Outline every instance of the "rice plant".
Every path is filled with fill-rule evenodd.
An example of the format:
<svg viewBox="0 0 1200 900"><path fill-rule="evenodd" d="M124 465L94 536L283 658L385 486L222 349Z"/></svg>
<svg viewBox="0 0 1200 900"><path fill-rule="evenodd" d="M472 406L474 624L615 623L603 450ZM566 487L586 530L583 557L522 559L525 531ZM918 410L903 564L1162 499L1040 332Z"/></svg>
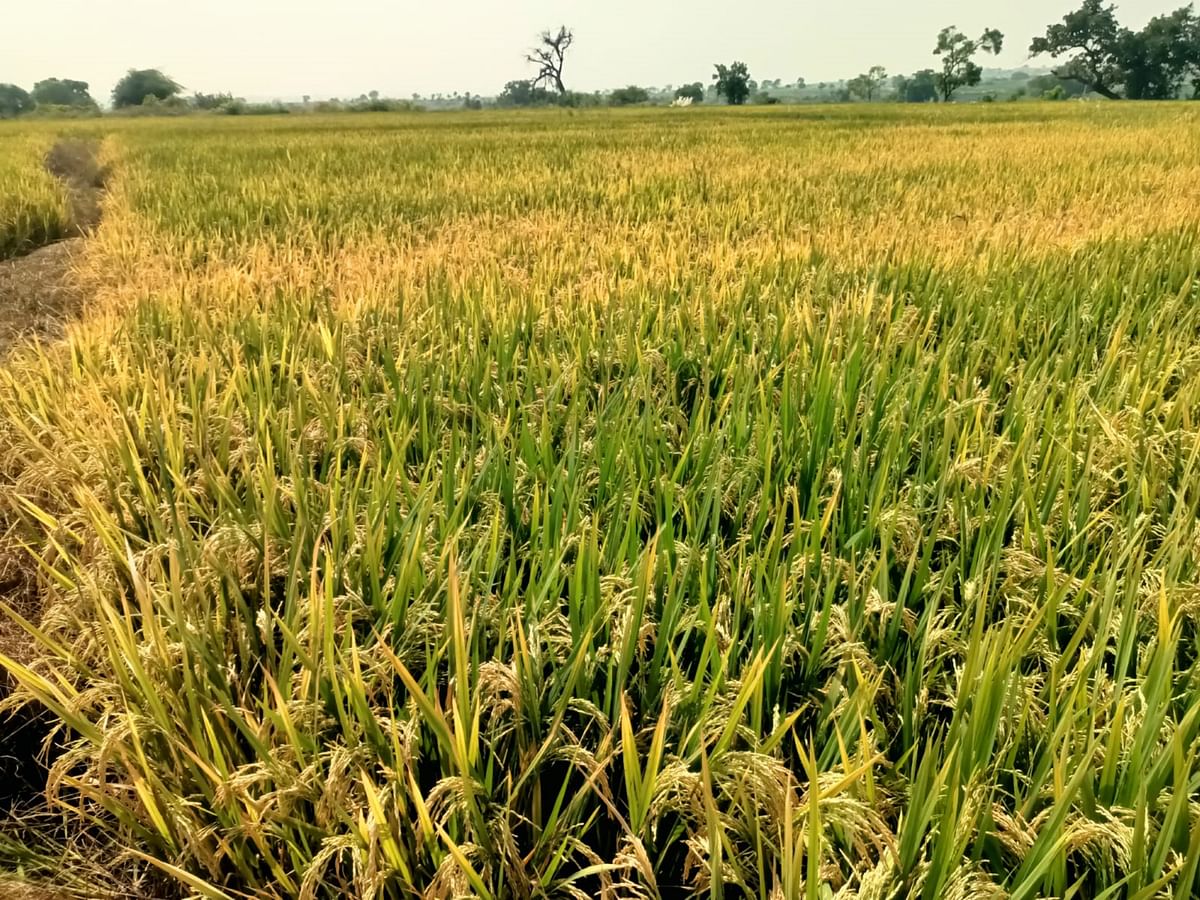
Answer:
<svg viewBox="0 0 1200 900"><path fill-rule="evenodd" d="M151 896L241 897L992 898L1192 896L1200 857L1198 612L1200 608L1200 337L1198 115L1187 107L1024 106L885 111L641 111L622 113L120 123L107 144L113 167L104 223L86 258L101 296L62 346L28 349L0 373L4 546L37 570L46 613L23 624L37 653L0 658L18 687L8 704L40 704L61 723L64 746L45 784L43 814L106 857ZM43 870L74 857L25 832L0 858Z"/></svg>
<svg viewBox="0 0 1200 900"><path fill-rule="evenodd" d="M0 130L0 260L23 254L66 235L70 226L70 211L65 191L43 167L42 162L52 143L52 136L30 128L6 123Z"/></svg>

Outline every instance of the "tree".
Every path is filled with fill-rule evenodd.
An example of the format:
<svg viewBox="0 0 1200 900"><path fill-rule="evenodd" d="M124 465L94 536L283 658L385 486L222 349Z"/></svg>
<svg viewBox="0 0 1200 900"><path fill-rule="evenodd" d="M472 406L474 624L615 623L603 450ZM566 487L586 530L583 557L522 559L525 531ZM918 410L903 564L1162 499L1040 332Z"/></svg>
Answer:
<svg viewBox="0 0 1200 900"><path fill-rule="evenodd" d="M1169 14L1155 17L1139 32L1122 31L1118 54L1124 77L1125 96L1130 99L1163 100L1177 98L1188 75L1194 78L1200 73L1200 22L1189 5Z"/></svg>
<svg viewBox="0 0 1200 900"><path fill-rule="evenodd" d="M872 66L867 73L861 74L848 83L847 87L852 94L868 102L873 101L888 78L886 71L882 66Z"/></svg>
<svg viewBox="0 0 1200 900"><path fill-rule="evenodd" d="M220 109L235 102L237 98L229 93L221 93L207 94L200 92L196 92L192 97L190 101L191 105L197 109L208 111Z"/></svg>
<svg viewBox="0 0 1200 900"><path fill-rule="evenodd" d="M622 106L633 105L647 102L650 96L648 91L644 88L634 85L612 91L609 97L610 104L614 106Z"/></svg>
<svg viewBox="0 0 1200 900"><path fill-rule="evenodd" d="M732 105L743 105L751 94L750 79L748 68L744 62L735 62L728 66L717 64L713 79L718 96L722 96Z"/></svg>
<svg viewBox="0 0 1200 900"><path fill-rule="evenodd" d="M1061 79L1052 74L1033 77L1029 79L1026 86L1029 96L1051 99L1065 99L1079 97L1087 91L1087 86L1073 78Z"/></svg>
<svg viewBox="0 0 1200 900"><path fill-rule="evenodd" d="M1072 54L1054 73L1059 79L1080 81L1089 89L1109 99L1169 99L1178 96L1185 82L1190 78L1194 88L1200 88L1200 21L1191 5L1151 19L1141 31L1135 32L1119 25L1113 5L1104 6L1102 0L1084 0L1080 8L1067 14L1060 23L1049 26L1044 36L1034 39L1030 47L1030 54L1048 54L1055 59Z"/></svg>
<svg viewBox="0 0 1200 900"><path fill-rule="evenodd" d="M32 91L32 97L37 104L85 108L92 108L96 106L95 100L90 95L88 82L68 79L49 78L36 83Z"/></svg>
<svg viewBox="0 0 1200 900"><path fill-rule="evenodd" d="M977 85L982 77L982 68L973 60L978 51L997 54L1002 50L1004 35L996 29L986 29L978 40L971 40L954 26L949 26L940 32L934 54L942 57L942 70L937 76L938 89L944 102L949 102L958 88Z"/></svg>
<svg viewBox="0 0 1200 900"><path fill-rule="evenodd" d="M1119 99L1118 87L1123 80L1118 47L1121 29L1116 19L1114 6L1103 6L1102 0L1085 0L1080 8L1067 14L1061 23L1048 26L1045 36L1033 39L1030 48L1031 55L1047 54L1056 59L1073 51L1077 53L1054 73L1062 79L1072 78L1086 84L1089 89L1110 99Z"/></svg>
<svg viewBox="0 0 1200 900"><path fill-rule="evenodd" d="M117 84L113 91L112 97L114 108L124 108L142 105L149 97L153 97L158 101L165 101L178 95L183 88L170 78L157 69L139 70L131 69Z"/></svg>
<svg viewBox="0 0 1200 900"><path fill-rule="evenodd" d="M875 65L868 70L867 76L872 84L872 88L868 100L874 99L878 92L881 91L888 78L887 71L883 66Z"/></svg>
<svg viewBox="0 0 1200 900"><path fill-rule="evenodd" d="M515 107L522 107L546 105L553 101L553 97L546 89L535 86L533 82L529 80L509 81L497 98L497 103L502 106Z"/></svg>
<svg viewBox="0 0 1200 900"><path fill-rule="evenodd" d="M561 26L557 34L549 31L543 32L540 37L540 45L529 52L526 60L538 67L538 73L531 83L535 88L545 84L551 84L561 96L567 93L563 78L563 71L567 52L574 42L574 34L565 26Z"/></svg>
<svg viewBox="0 0 1200 900"><path fill-rule="evenodd" d="M704 99L704 86L700 81L680 86L674 93L675 99L687 99L696 104L703 103Z"/></svg>
<svg viewBox="0 0 1200 900"><path fill-rule="evenodd" d="M30 112L35 109L37 104L28 92L18 86L10 84L0 84L0 119L14 118L20 115Z"/></svg>
<svg viewBox="0 0 1200 900"><path fill-rule="evenodd" d="M931 69L924 69L910 76L898 76L894 82L897 98L900 102L917 103L926 103L936 100L938 96L937 74Z"/></svg>

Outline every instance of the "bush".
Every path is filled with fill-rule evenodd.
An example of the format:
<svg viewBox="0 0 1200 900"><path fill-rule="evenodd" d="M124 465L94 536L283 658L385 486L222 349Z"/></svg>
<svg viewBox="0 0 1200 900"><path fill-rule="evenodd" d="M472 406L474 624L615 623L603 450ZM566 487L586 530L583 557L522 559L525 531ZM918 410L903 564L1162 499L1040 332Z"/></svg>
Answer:
<svg viewBox="0 0 1200 900"><path fill-rule="evenodd" d="M641 87L634 85L629 85L627 87L615 90L609 95L609 103L613 106L625 106L646 103L650 99L648 91Z"/></svg>
<svg viewBox="0 0 1200 900"><path fill-rule="evenodd" d="M0 119L12 118L32 112L36 107L36 103L28 92L18 86L10 84L0 84Z"/></svg>
<svg viewBox="0 0 1200 900"><path fill-rule="evenodd" d="M422 111L423 107L408 100L401 100L376 97L352 102L343 108L347 111L357 113L380 112L399 112Z"/></svg>
<svg viewBox="0 0 1200 900"><path fill-rule="evenodd" d="M1075 79L1061 79L1053 75L1043 75L1031 79L1028 83L1028 94L1035 96L1045 96L1052 93L1060 94L1062 96L1047 97L1047 99L1064 99L1082 96L1086 91L1086 86Z"/></svg>
<svg viewBox="0 0 1200 900"><path fill-rule="evenodd" d="M183 98L176 96L161 100L155 95L148 95L137 105L115 108L116 112L121 115L130 117L181 116L190 114L195 111L188 101Z"/></svg>
<svg viewBox="0 0 1200 900"><path fill-rule="evenodd" d="M220 107L220 111L228 115L244 115L248 116L288 114L292 111L290 107L278 101L270 103L248 103L242 99L235 99L227 102Z"/></svg>
<svg viewBox="0 0 1200 900"><path fill-rule="evenodd" d="M569 108L576 108L597 107L603 104L604 97L598 93L592 94L573 91L568 91L561 95L551 95L553 105Z"/></svg>
<svg viewBox="0 0 1200 900"><path fill-rule="evenodd" d="M88 107L83 106L48 104L38 104L29 115L34 118L43 119L73 119L99 117L101 112L97 105Z"/></svg>
<svg viewBox="0 0 1200 900"><path fill-rule="evenodd" d="M180 85L157 69L131 70L116 85L112 93L113 106L118 109L145 105L151 98L164 102L176 97L182 89Z"/></svg>
<svg viewBox="0 0 1200 900"><path fill-rule="evenodd" d="M542 87L536 86L529 80L517 80L508 82L497 98L497 104L506 107L523 107L552 105L555 101L555 96Z"/></svg>
<svg viewBox="0 0 1200 900"><path fill-rule="evenodd" d="M218 110L235 102L240 102L244 103L245 101L234 98L232 94L226 93L205 94L197 92L190 100L192 106L199 110Z"/></svg>

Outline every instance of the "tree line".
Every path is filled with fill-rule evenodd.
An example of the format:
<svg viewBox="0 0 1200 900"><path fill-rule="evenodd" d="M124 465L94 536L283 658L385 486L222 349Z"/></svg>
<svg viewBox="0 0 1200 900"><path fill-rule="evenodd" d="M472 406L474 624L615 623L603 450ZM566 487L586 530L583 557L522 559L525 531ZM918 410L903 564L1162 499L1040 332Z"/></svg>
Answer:
<svg viewBox="0 0 1200 900"><path fill-rule="evenodd" d="M1101 0L1083 0L1081 5L1030 43L1030 56L1048 56L1057 61L1052 85L1041 84L1043 96L1073 96L1088 92L1114 100L1200 99L1200 19L1192 3L1151 19L1141 30L1134 30L1119 24L1115 5ZM934 50L939 65L890 79L883 66L874 66L845 83L838 99L880 100L887 96L900 102L951 102L959 90L980 84L984 71L976 60L980 54L999 54L1006 38L998 29L987 29L973 38L952 25L939 32ZM575 33L564 25L556 31L545 31L525 60L536 68L533 77L508 82L495 99L495 105L513 107L544 106L636 105L652 99L647 89L632 85L603 94L571 92L566 81L567 58L575 43ZM181 86L158 69L131 69L115 86L110 100L114 109L167 107L184 111L192 109L231 113L288 112L283 104L249 104L228 94L201 94L184 100ZM99 114L99 107L85 81L50 77L25 90L13 84L0 84L0 118L11 118L40 110L49 114ZM709 94L732 105L780 102L770 91L771 82L756 83L744 61L715 65L710 87L698 80L675 89L672 100L679 105L702 104ZM412 102L383 99L375 92L346 103L331 100L317 109L366 111L413 108ZM467 108L482 108L483 99L467 94L457 101Z"/></svg>
<svg viewBox="0 0 1200 900"><path fill-rule="evenodd" d="M50 78L37 82L29 93L13 84L0 84L0 117L11 117L31 112L41 108L49 112L59 111L76 113L99 112L99 105L92 96L88 82L70 79ZM113 107L119 109L165 102L179 95L183 87L156 69L131 70L114 87L111 98Z"/></svg>
<svg viewBox="0 0 1200 900"><path fill-rule="evenodd" d="M1046 55L1061 62L1052 72L1059 85L1045 85L1044 96L1057 97L1092 92L1109 99L1162 100L1182 98L1200 99L1200 18L1191 4L1152 19L1137 31L1120 25L1114 4L1105 5L1103 0L1083 0L1082 5L1030 42L1030 57ZM939 32L933 53L941 65L891 79L894 90L891 98L904 102L952 101L958 90L980 84L984 69L975 61L979 54L999 55L1006 37L997 29L987 28L975 39L950 25ZM565 55L574 42L574 33L564 26L556 32L543 32L540 45L526 58L539 67L534 78L509 82L497 100L502 106L587 105L590 97L569 92L564 81ZM715 65L712 78L715 95L731 105L741 105L753 98L758 102L772 103L771 95L758 90L745 62ZM885 68L877 65L845 83L846 100L854 96L869 102L881 98L889 81ZM610 93L609 104L620 105L648 100L648 93L635 85ZM690 103L704 102L704 85L697 81L675 90L675 100Z"/></svg>

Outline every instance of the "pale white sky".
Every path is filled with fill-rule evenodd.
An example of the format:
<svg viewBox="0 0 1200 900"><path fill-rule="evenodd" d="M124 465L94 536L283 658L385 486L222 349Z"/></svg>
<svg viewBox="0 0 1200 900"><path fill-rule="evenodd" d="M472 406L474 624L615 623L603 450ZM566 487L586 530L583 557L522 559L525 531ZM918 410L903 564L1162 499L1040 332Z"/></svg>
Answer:
<svg viewBox="0 0 1200 900"><path fill-rule="evenodd" d="M48 75L90 81L93 95L104 102L126 68L160 67L191 91L228 92L253 99L352 96L375 89L388 96L461 91L496 94L506 81L530 75L522 56L541 30L564 23L574 28L578 42L565 71L568 88L591 91L629 84L658 85L710 80L714 61L744 60L754 77L835 81L881 63L893 74L934 65L931 52L938 29L952 23L972 34L993 26L1007 34L1006 49L995 65L1020 66L1031 38L1080 2L1076 0L639 0L227 0L56 0L52 5L4 0L0 80L26 86ZM1118 3L1121 20L1134 27L1186 0L1126 0Z"/></svg>

